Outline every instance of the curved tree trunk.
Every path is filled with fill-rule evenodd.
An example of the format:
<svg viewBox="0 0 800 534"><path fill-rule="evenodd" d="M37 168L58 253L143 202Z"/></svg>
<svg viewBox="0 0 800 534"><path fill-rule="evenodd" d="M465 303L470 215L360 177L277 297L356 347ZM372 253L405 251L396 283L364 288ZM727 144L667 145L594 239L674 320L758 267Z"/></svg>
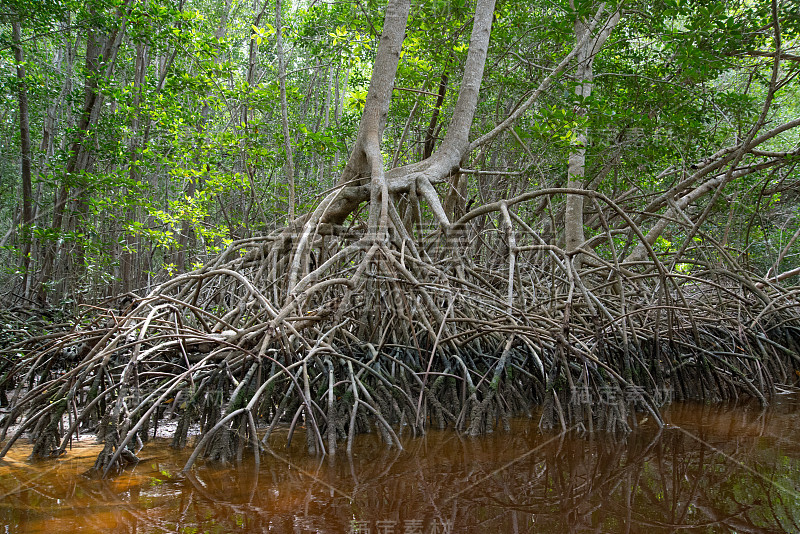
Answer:
<svg viewBox="0 0 800 534"><path fill-rule="evenodd" d="M477 104L489 44L495 1L491 0L482 0L477 3L471 39L458 98L446 135L438 149L428 158L423 161L391 169L385 172L385 178L373 179L373 189L365 188L364 176L372 176L373 172L383 173L381 164L381 170L367 166L367 147L371 138L374 145L378 141L377 137L384 128L397 62L395 57L391 70L381 66L386 60L381 58L382 51L387 56L393 53L388 49L396 50L398 57L403 35L397 36L398 42L385 45L382 37L359 132L351 156L339 182L341 190L333 193L323 201L325 215L320 221L340 225L357 206L368 199L375 186L385 187L391 194L406 193L413 187L427 201L437 220L443 227L449 227L450 223L434 186L458 171L462 158L470 149L469 134ZM384 34L390 27L392 2L387 10ZM378 95L382 95L378 107Z"/></svg>

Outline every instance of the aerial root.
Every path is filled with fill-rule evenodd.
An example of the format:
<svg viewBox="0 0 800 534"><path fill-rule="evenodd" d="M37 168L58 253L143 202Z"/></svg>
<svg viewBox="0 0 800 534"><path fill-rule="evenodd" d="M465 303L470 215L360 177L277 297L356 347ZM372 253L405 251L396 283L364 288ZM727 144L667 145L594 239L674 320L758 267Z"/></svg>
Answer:
<svg viewBox="0 0 800 534"><path fill-rule="evenodd" d="M95 431L107 443L94 470L104 476L135 460L135 450L151 436L164 435L168 419L174 423L168 434L174 447L195 446L187 470L199 458L227 464L269 445L279 428L289 445L300 430L309 454L350 453L356 434L375 432L387 446L402 448L402 435L418 435L430 428L454 428L473 436L511 427L511 418L541 409L540 428L626 434L645 416L660 425L659 407L673 400L726 400L750 397L768 403L778 385L797 381L800 318L795 295L774 287L754 292L753 284L715 271L704 278L611 263L582 250L582 261L595 266L578 271L574 255L511 230L517 218L507 204L503 209L504 233L495 237L437 234L414 239L395 226L383 241L352 232L307 235L302 251L288 232L234 244L211 265L170 279L126 310L85 316L68 332L12 344L3 354L23 354L0 378L10 410L0 423L0 441L6 441L2 456L25 433L36 436L32 457L45 458L60 454L77 432Z"/></svg>

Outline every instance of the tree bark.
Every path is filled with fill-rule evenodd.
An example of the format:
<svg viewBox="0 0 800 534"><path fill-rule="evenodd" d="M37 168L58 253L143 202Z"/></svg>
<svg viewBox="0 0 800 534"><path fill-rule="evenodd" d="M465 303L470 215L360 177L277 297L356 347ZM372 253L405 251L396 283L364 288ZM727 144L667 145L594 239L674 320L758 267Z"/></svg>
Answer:
<svg viewBox="0 0 800 534"><path fill-rule="evenodd" d="M436 128L438 123L438 119L445 97L449 78L447 72L444 72L441 77L439 85L437 98L429 124L424 143L423 159L426 159L432 155L435 145L435 140Z"/></svg>

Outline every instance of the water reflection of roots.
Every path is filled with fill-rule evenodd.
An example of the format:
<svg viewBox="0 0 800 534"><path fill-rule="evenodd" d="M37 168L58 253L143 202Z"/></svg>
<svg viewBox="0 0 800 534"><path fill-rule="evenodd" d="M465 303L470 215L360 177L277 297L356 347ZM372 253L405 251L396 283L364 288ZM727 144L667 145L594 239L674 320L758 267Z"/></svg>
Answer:
<svg viewBox="0 0 800 534"><path fill-rule="evenodd" d="M641 411L661 425L658 407L673 399L721 400L749 396L766 403L777 385L795 375L800 327L795 294L752 282L746 275L727 269L668 270L653 252L649 263L622 264L613 260L614 242L608 234L609 261L599 245L570 253L546 242L503 204L497 208L500 232L489 233L467 226L414 239L397 219L383 240L357 229L318 224L234 243L210 265L171 279L117 313L111 310L84 318L78 330L33 340L11 349L23 357L6 361L0 389L8 390L11 409L3 421L2 436L16 423L5 450L26 432L35 437L34 457L60 455L78 430L95 429L108 443L95 468L101 473L120 467L166 418L177 422L172 441L177 448L187 445L192 424L201 428L190 463L200 456L223 463L239 460L247 449L257 452L279 424L288 425L290 442L298 425L304 425L309 454L335 453L343 442L349 453L354 434L375 431L389 447L401 447L399 434L449 426L473 436L508 426L508 419L537 405L544 407L540 427L628 433Z"/></svg>

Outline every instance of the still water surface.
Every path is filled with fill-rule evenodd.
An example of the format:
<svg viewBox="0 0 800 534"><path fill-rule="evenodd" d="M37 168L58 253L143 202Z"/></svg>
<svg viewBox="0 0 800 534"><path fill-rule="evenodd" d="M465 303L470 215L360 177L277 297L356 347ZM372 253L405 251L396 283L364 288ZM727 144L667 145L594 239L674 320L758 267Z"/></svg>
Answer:
<svg viewBox="0 0 800 534"><path fill-rule="evenodd" d="M263 453L259 471L252 464L226 469L197 465L187 477L176 476L191 451L174 451L164 442L151 442L140 453L141 464L112 480L92 480L81 475L92 465L100 447L85 441L59 461L31 464L25 460L29 450L19 446L0 462L0 523L6 532L112 532L129 533L178 532L182 533L229 532L420 534L467 533L666 532L800 532L800 396L788 396L766 411L750 406L710 406L698 404L674 404L664 414L669 426L660 431L648 421L624 440L539 433L535 419L514 420L511 433L499 432L473 440L449 431L432 431L422 438L404 438L405 451L387 450L374 435L359 436L351 462L343 452L334 458L307 458L298 435L289 449L276 444L270 453Z"/></svg>

